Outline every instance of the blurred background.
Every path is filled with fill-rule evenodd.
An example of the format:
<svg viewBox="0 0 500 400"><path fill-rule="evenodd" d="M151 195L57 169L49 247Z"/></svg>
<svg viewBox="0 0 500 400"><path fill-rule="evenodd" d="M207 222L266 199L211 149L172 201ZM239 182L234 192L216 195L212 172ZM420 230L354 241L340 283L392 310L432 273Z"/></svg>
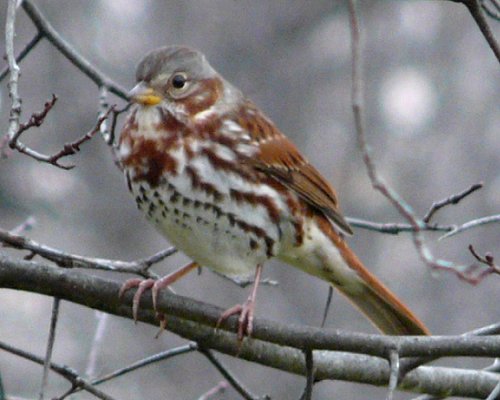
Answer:
<svg viewBox="0 0 500 400"><path fill-rule="evenodd" d="M200 1L74 0L70 2L41 0L35 1L60 34L95 65L124 87L133 87L135 66L146 52L161 45L184 44L203 50L214 67L258 104L337 188L345 215L380 222L404 222L389 202L371 188L356 142L350 101L351 57L348 17L345 2L327 0L258 2L227 0ZM435 215L434 222L456 224L500 212L500 76L498 63L465 7L447 1L360 1L364 47L365 107L368 139L382 176L423 216L432 203L483 180L485 187L455 206L449 206ZM82 146L82 151L65 162L77 164L72 171L62 171L16 153L0 162L0 227L12 229L33 215L37 222L28 235L38 241L71 253L97 257L131 260L151 255L168 245L136 209L120 171L114 166L110 152L99 136ZM492 276L474 288L448 273L432 274L420 260L408 234L393 236L358 229L349 242L368 267L394 290L436 334L456 334L499 321L498 277ZM23 122L55 92L60 99L40 129L31 129L21 139L40 152L53 153L94 127L98 108L98 88L44 40L21 64L20 93L23 99ZM195 399L223 379L201 355L193 353L132 373L100 387L119 399ZM320 325L327 292L327 284L279 263L271 261L264 275L280 282L278 287L263 287L259 294L256 315L287 323ZM0 289L0 340L42 356L45 351L52 298ZM155 340L156 328L110 316L96 363L96 374L106 373L146 356L186 342L167 332ZM71 366L83 374L86 369L98 318L94 311L63 302L53 361ZM279 399L300 397L305 379L224 356L221 357L252 391ZM425 234L433 254L462 264L474 261L466 248L471 243L482 254L488 250L500 258L499 224L479 228L438 243L439 234ZM174 286L178 293L225 307L244 301L248 292L206 270L201 276L191 275ZM0 369L7 393L33 399L38 394L42 368L0 352ZM371 325L338 294L334 295L327 326L361 332L375 332ZM387 390L341 382L323 382L315 386L313 398L384 398ZM37 31L21 9L16 24L16 47L17 53ZM0 86L0 132L6 131L10 103L5 79ZM187 261L178 254L155 268L164 274ZM68 386L66 382L51 374L49 395L61 394ZM238 396L231 388L219 398L234 399ZM0 26L4 26L6 5L0 6ZM499 23L489 20L499 40ZM465 361L460 365L480 367L480 362ZM130 276L113 274L110 278L123 281ZM398 393L396 399L408 399L412 395ZM125 104L110 95L110 103ZM3 55L6 44L1 40L0 51ZM83 393L74 398L91 398Z"/></svg>

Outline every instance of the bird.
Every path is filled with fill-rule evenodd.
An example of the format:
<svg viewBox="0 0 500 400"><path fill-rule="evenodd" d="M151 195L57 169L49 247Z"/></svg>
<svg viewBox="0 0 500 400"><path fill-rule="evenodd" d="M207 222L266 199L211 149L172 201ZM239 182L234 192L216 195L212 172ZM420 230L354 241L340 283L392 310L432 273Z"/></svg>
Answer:
<svg viewBox="0 0 500 400"><path fill-rule="evenodd" d="M257 290L265 262L274 258L327 282L354 304L382 333L390 335L428 335L429 331L404 303L367 269L347 244L346 238L354 233L340 210L337 194L330 184L299 150L256 105L215 70L200 51L184 46L167 46L150 51L139 63L136 70L136 86L128 93L132 106L122 128L118 143L118 157L129 189L135 199L137 206L164 237L194 261L158 280L131 279L123 284L119 295L132 288L137 288L133 303L135 319L141 295L151 288L155 307L158 292L202 265L228 277L239 278L255 275L251 293L246 301L229 308L220 315L219 324L234 314L238 316L237 336L239 340L252 334Z"/></svg>

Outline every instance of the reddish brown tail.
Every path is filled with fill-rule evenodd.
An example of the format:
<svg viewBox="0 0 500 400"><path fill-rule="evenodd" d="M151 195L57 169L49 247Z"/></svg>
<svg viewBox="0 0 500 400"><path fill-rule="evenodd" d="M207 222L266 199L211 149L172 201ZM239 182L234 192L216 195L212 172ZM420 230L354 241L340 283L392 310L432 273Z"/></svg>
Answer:
<svg viewBox="0 0 500 400"><path fill-rule="evenodd" d="M378 279L368 270L364 266L354 253L348 247L343 239L332 229L326 229L328 234L339 250L342 256L351 268L357 272L364 282L364 286L362 290L358 292L349 292L341 287L336 287L343 294L382 332L391 335L429 335L430 333L424 324Z"/></svg>
<svg viewBox="0 0 500 400"><path fill-rule="evenodd" d="M363 312L372 323L382 332L389 335L428 335L430 333L423 323L398 299L389 290L384 287L386 291L382 294L370 287L366 286L366 290L359 294L353 295L348 293L344 293L340 287L339 289L359 310Z"/></svg>

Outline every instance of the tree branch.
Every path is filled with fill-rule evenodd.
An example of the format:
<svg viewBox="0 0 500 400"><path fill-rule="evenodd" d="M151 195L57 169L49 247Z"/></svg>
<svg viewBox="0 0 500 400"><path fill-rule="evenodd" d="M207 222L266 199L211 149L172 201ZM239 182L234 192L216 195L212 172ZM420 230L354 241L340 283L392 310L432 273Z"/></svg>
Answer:
<svg viewBox="0 0 500 400"><path fill-rule="evenodd" d="M80 54L64 39L60 35L52 26L38 8L29 0L24 0L22 4L23 8L37 28L67 59L94 82L99 87L103 86L107 88L113 93L124 100L128 100L128 91L116 83L95 67L86 59Z"/></svg>
<svg viewBox="0 0 500 400"><path fill-rule="evenodd" d="M197 342L205 348L210 348L251 361L297 374L305 375L306 371L303 349L327 349L363 353L385 357L388 349L398 348L400 357L411 356L456 356L461 355L495 357L500 355L500 337L395 337L363 334L326 329L280 324L259 319L254 323L254 338L239 344L234 333L237 323L232 317L216 333L213 328L222 310L216 307L162 291L158 300L159 311L164 312L168 319L167 329L183 337ZM31 261L16 260L0 254L0 287L31 291L56 297L116 315L131 318L131 302L133 293L126 294L122 304L118 298L120 283ZM445 393L452 395L470 397L485 397L498 385L499 377L493 373L445 368L420 367L406 375L399 384L398 389L424 392L438 395ZM384 359L357 354L321 352L314 352L315 376L316 380L329 379L347 380L377 385L387 385L390 374L388 362ZM157 326L150 296L144 296L138 320Z"/></svg>

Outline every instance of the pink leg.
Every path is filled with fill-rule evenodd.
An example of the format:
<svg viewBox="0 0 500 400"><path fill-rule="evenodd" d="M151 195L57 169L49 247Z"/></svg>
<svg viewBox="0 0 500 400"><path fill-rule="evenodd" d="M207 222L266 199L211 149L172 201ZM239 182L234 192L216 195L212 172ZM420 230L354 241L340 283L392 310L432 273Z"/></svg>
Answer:
<svg viewBox="0 0 500 400"><path fill-rule="evenodd" d="M134 278L127 280L120 289L119 294L119 298L122 298L126 291L132 288L137 288L135 295L134 293L132 308L134 321L137 321L137 318L140 301L145 291L152 288L152 293L154 309L156 310L156 303L159 290L168 286L175 282L194 269L198 267L198 263L193 262L165 276L158 280ZM161 322L161 327L165 326L165 320L163 315L159 314L158 316Z"/></svg>
<svg viewBox="0 0 500 400"><path fill-rule="evenodd" d="M157 308L157 297L160 290L169 286L180 279L188 273L192 271L193 269L197 269L199 266L196 262L192 262L188 264L169 274L155 281L152 287L152 294L153 304L155 311Z"/></svg>
<svg viewBox="0 0 500 400"><path fill-rule="evenodd" d="M239 314L237 337L239 341L243 340L244 336L250 337L253 329L253 324L255 307L256 295L262 271L262 265L258 265L255 274L255 280L250 294L245 303L236 305L223 312L217 321L216 328L220 327L220 324L233 315Z"/></svg>

